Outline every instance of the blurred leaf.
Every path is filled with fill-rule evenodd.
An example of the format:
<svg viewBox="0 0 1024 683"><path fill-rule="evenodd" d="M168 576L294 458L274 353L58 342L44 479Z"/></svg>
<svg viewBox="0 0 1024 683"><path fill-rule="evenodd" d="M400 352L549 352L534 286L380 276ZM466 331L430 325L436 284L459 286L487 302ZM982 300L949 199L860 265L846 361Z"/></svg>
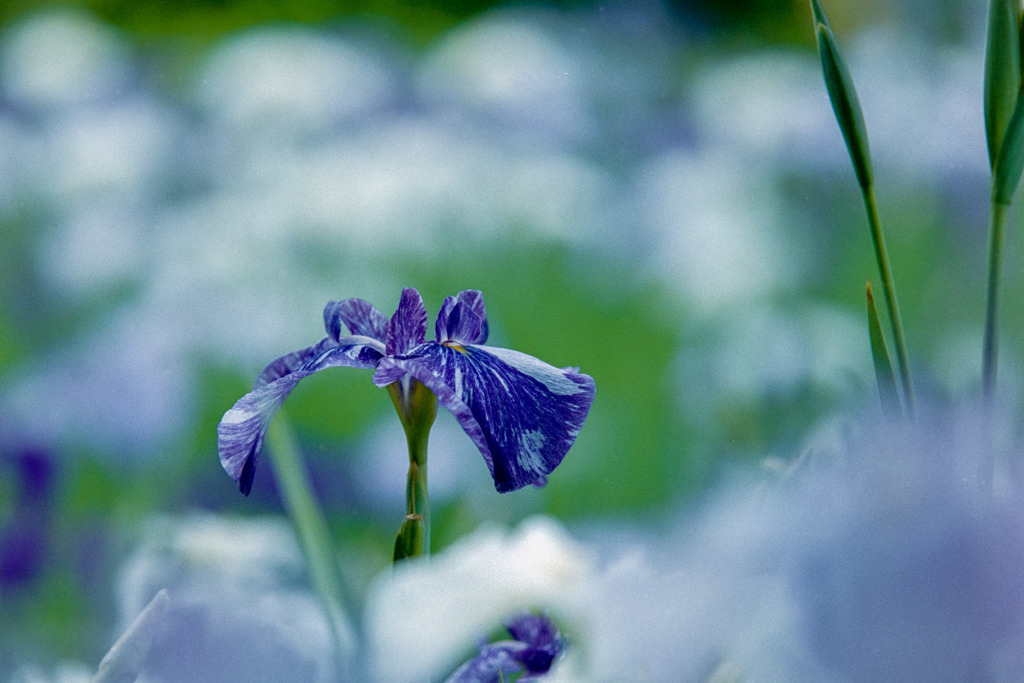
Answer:
<svg viewBox="0 0 1024 683"><path fill-rule="evenodd" d="M97 673L91 683L132 683L137 679L154 638L155 632L159 629L169 607L170 599L166 589L161 589L115 643L101 661Z"/></svg>
<svg viewBox="0 0 1024 683"><path fill-rule="evenodd" d="M1008 123L993 172L992 201L1007 207L1011 202L1024 168L1024 91L1017 98L1013 113Z"/></svg>
<svg viewBox="0 0 1024 683"><path fill-rule="evenodd" d="M343 671L354 649L355 635L345 612L346 601L350 606L353 601L346 593L338 561L324 513L312 491L305 465L283 409L271 424L266 435L270 461L281 491L282 501L295 530L312 582L324 609L336 647L335 653L338 670Z"/></svg>
<svg viewBox="0 0 1024 683"><path fill-rule="evenodd" d="M816 35L819 54L821 59L824 78L834 113L847 146L860 187L867 188L872 184L872 169L867 134L858 98L850 74L822 9L817 0L812 0L816 23ZM825 21L818 20L819 14Z"/></svg>
<svg viewBox="0 0 1024 683"><path fill-rule="evenodd" d="M875 373L883 412L887 417L897 419L901 417L901 412L891 360L888 352L874 299L870 281L868 281L866 289L870 340Z"/></svg>
<svg viewBox="0 0 1024 683"><path fill-rule="evenodd" d="M1021 83L1021 7L1018 0L990 0L989 8L984 75L984 109L987 144L991 167L995 168L1003 139L1010 119L1014 111Z"/></svg>

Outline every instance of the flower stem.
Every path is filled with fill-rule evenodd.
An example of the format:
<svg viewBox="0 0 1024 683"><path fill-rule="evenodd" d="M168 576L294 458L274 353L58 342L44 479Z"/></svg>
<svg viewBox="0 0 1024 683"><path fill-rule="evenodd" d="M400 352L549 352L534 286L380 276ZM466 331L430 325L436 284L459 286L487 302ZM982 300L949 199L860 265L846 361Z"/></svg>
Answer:
<svg viewBox="0 0 1024 683"><path fill-rule="evenodd" d="M862 193L883 287L886 303L888 309L907 415L913 419L915 411L915 400L901 318L895 290L895 286L889 263L885 242L881 227L872 185L862 186Z"/></svg>
<svg viewBox="0 0 1024 683"><path fill-rule="evenodd" d="M986 404L990 403L994 395L995 388L998 348L998 315L1004 234L1007 220L1009 205L998 201L993 201L990 209L989 255L986 316L983 353L983 398Z"/></svg>
<svg viewBox="0 0 1024 683"><path fill-rule="evenodd" d="M294 436L284 415L280 413L269 428L267 437L271 462L280 488L284 506L293 524L315 588L323 607L335 642L337 666L341 680L347 680L347 664L354 659L355 637L344 610L344 588L325 517L314 495Z"/></svg>
<svg viewBox="0 0 1024 683"><path fill-rule="evenodd" d="M406 516L396 539L395 554L396 561L410 557L429 554L430 544L430 525L427 483L427 456L429 432L436 416L437 408L437 397L422 383L408 376L390 384L387 388L403 425L405 431L409 453L409 464L406 493Z"/></svg>

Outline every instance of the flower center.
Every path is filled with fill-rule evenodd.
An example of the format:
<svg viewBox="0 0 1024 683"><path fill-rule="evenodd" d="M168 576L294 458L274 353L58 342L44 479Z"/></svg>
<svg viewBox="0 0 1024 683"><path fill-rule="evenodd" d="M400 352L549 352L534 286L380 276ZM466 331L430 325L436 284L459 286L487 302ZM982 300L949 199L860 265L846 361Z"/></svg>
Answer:
<svg viewBox="0 0 1024 683"><path fill-rule="evenodd" d="M446 346L466 355L467 352L462 345L457 342L449 340L442 343L442 345Z"/></svg>

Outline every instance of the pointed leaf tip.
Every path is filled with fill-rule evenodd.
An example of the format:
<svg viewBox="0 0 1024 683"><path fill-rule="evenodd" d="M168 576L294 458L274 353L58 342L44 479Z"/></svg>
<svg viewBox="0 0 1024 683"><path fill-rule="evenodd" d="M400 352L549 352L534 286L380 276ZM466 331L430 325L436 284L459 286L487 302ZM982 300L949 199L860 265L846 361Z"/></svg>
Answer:
<svg viewBox="0 0 1024 683"><path fill-rule="evenodd" d="M990 0L989 4L984 72L984 112L987 144L991 167L995 168L1004 139L1021 87L1021 26L1022 10L1019 0Z"/></svg>
<svg viewBox="0 0 1024 683"><path fill-rule="evenodd" d="M830 25L824 10L819 0L811 0L810 3L814 20L816 24L821 24L831 29Z"/></svg>
<svg viewBox="0 0 1024 683"><path fill-rule="evenodd" d="M859 101L853 81L831 29L828 24L820 21L816 25L816 37L825 82L835 116L848 150L859 184L863 188L870 187L874 181L867 134Z"/></svg>

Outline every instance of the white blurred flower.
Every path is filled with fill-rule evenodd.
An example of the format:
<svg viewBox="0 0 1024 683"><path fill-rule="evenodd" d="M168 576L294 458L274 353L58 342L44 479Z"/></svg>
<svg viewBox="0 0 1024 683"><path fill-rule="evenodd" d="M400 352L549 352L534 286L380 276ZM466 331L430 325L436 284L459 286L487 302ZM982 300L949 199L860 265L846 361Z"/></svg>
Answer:
<svg viewBox="0 0 1024 683"><path fill-rule="evenodd" d="M144 237L142 227L149 216L146 211L125 202L94 202L67 216L66 221L41 240L40 266L47 273L49 285L64 299L74 301L94 295L121 284L137 281L146 262Z"/></svg>
<svg viewBox="0 0 1024 683"><path fill-rule="evenodd" d="M789 237L782 229L782 199L770 184L770 178L746 159L721 149L709 149L698 153L672 151L652 159L636 174L634 202L641 214L644 231L653 237L649 257L655 270L669 282L677 284L698 312L711 313L726 305L764 298L791 281L796 267Z"/></svg>
<svg viewBox="0 0 1024 683"><path fill-rule="evenodd" d="M290 527L284 519L232 521L206 516L154 520L145 527L145 539L123 569L120 590L121 633L161 589L167 589L168 599L144 665L139 681L219 680L334 681L335 673L333 641L320 604L308 588L302 557Z"/></svg>
<svg viewBox="0 0 1024 683"><path fill-rule="evenodd" d="M365 620L370 670L376 680L394 682L433 679L449 674L461 663L458 658L472 652L479 640L513 614L539 606L555 615L565 612L570 615L595 566L591 552L573 540L557 522L537 516L524 522L512 533L482 528L426 562L410 562L384 575L372 586L367 601Z"/></svg>
<svg viewBox="0 0 1024 683"><path fill-rule="evenodd" d="M531 609L547 612L569 640L567 651L554 665L550 681L704 681L730 671L747 681L1018 680L1024 643L1024 524L1019 432L1003 420L963 411L921 411L918 425L849 424L838 440L824 441L778 481L739 476L666 530L652 536L638 530L630 547L623 549L595 531L591 546L581 545L550 519L531 519L515 532L479 531L426 562L401 567L379 579L368 597L366 626L373 672L380 681L418 680L442 676L473 654L473 646L513 613ZM995 486L990 488L979 474L990 455L995 461Z"/></svg>
<svg viewBox="0 0 1024 683"><path fill-rule="evenodd" d="M50 163L38 159L36 172L45 174L40 180L48 198L59 208L78 209L77 201L93 201L95 196L112 195L122 201L153 200L154 196L160 196L175 169L176 153L182 137L182 126L177 116L147 97L139 95L99 106L79 107L49 119L42 135Z"/></svg>
<svg viewBox="0 0 1024 683"><path fill-rule="evenodd" d="M812 51L793 52L773 51L743 55L708 63L695 75L690 97L693 101L694 124L706 144L733 148L761 162L772 159L777 163L843 166L844 170L850 163L844 146L834 144L839 135L822 81L820 62Z"/></svg>
<svg viewBox="0 0 1024 683"><path fill-rule="evenodd" d="M14 671L9 679L10 683L90 683L93 678L94 670L83 663L71 662L65 662L48 669L32 665L28 665L20 667Z"/></svg>
<svg viewBox="0 0 1024 683"><path fill-rule="evenodd" d="M11 431L34 443L55 444L79 443L89 446L130 463L139 453L151 453L179 430L191 412L186 396L192 395L194 378L188 368L188 359L174 336L165 334L168 322L156 314L147 320L134 317L117 318L104 328L75 340L71 340L10 375L0 405L6 420L16 427Z"/></svg>
<svg viewBox="0 0 1024 683"><path fill-rule="evenodd" d="M116 30L84 12L68 9L60 9L32 14L9 27L2 37L0 52L0 80L4 93L16 102L35 109L73 107L84 103L101 101L117 95L127 85L130 73L128 48Z"/></svg>
<svg viewBox="0 0 1024 683"><path fill-rule="evenodd" d="M299 134L322 133L340 120L362 118L388 104L393 96L393 77L389 67L363 49L331 36L300 27L268 26L246 30L219 43L197 79L197 98L226 131L243 139L268 129Z"/></svg>
<svg viewBox="0 0 1024 683"><path fill-rule="evenodd" d="M987 179L989 168L985 142L982 100L983 80L980 75L984 59L984 36L979 34L970 45L950 47L924 40L898 25L875 27L845 41L844 53L855 81L871 143L872 156L876 161L876 176L880 167L889 166L888 182L899 182L907 177L925 179L931 174L955 174L962 179L968 175Z"/></svg>
<svg viewBox="0 0 1024 683"><path fill-rule="evenodd" d="M834 390L874 388L874 381L864 320L849 311L829 306L806 307L793 313L778 309L744 311L717 321L715 330L695 348L687 348L678 355L677 364L679 370L678 387L704 387L702 392L680 391L678 396L688 414L709 418L717 406L744 404L774 396L791 394L807 383Z"/></svg>
<svg viewBox="0 0 1024 683"><path fill-rule="evenodd" d="M594 119L587 101L587 89L590 72L587 62L581 55L561 45L554 34L529 18L501 12L483 15L447 33L424 63L420 78L420 90L423 98L436 106L449 107L484 117L500 128L511 126L534 137L577 140L594 130Z"/></svg>

